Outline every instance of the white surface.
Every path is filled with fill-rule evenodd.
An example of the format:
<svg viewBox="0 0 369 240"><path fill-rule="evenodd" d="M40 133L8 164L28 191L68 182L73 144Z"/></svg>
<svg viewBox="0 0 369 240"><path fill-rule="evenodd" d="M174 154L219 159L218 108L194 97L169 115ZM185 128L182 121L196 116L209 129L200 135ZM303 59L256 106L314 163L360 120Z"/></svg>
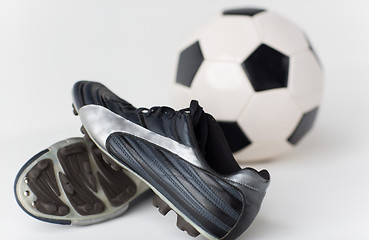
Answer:
<svg viewBox="0 0 369 240"><path fill-rule="evenodd" d="M99 1L95 0L85 1L68 0L58 1L22 1L10 0L0 2L0 79L1 83L0 106L2 111L0 144L2 155L0 182L1 199L0 239L108 239L112 238L133 239L191 239L175 227L175 215L162 217L148 200L129 210L126 215L112 221L89 227L57 226L40 222L26 215L17 205L13 195L12 184L18 170L28 159L41 150L58 141L71 136L79 136L79 120L71 114L71 87L77 79L100 80L118 94L138 106L149 106L168 103L168 84L174 77L177 47L198 26L217 14L221 9L245 5L245 1L230 1L210 0L177 2L160 0L156 1ZM276 1L248 1L249 5L267 7L293 20L307 32L325 67L325 89L323 102L314 131L304 139L296 150L274 161L251 165L257 169L268 168L272 175L272 182L260 213L252 226L240 239L306 240L319 239L369 239L369 147L369 102L368 91L369 33L367 29L369 2L364 0L342 1L290 0Z"/></svg>

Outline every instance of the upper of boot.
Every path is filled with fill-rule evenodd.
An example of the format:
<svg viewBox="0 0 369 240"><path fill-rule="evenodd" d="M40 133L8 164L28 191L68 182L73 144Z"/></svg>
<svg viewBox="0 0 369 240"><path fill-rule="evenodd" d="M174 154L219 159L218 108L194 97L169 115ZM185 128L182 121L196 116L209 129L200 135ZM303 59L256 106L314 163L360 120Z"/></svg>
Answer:
<svg viewBox="0 0 369 240"><path fill-rule="evenodd" d="M176 111L168 107L136 108L126 101L120 98L103 85L95 82L82 81L75 84L73 91L74 103L76 108L79 109L86 105L100 105L130 121L142 127L162 136L173 140L192 149L198 157L187 162L186 156L179 156L180 161L194 171L198 172L198 177L201 179L207 178L212 186L220 189L226 189L229 193L232 200L229 204L230 209L234 208L237 220L232 223L235 226L226 234L232 239L241 234L251 223L258 211L266 190L269 185L270 179L269 173L265 170L260 171L250 168L241 169L234 158L223 133L217 122L211 115L204 112L197 101L191 101L190 107L182 110ZM222 194L215 189L212 202L218 201L223 198L216 195ZM243 207L231 207L238 201L243 202ZM128 135L125 140L133 141Z"/></svg>

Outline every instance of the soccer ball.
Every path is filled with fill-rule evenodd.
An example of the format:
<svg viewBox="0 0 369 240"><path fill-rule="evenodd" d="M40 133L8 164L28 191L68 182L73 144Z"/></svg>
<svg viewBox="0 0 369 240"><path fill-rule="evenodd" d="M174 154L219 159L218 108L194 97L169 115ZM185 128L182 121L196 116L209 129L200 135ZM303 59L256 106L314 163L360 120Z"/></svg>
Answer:
<svg viewBox="0 0 369 240"><path fill-rule="evenodd" d="M176 77L172 87L171 96L173 106L177 108L185 107L191 99L197 99L204 109L215 117L223 130L234 156L239 162L268 159L289 151L294 148L312 127L317 115L319 105L322 99L323 79L322 67L304 32L290 21L268 10L247 8L241 9L228 10L204 26L188 41L180 51Z"/></svg>

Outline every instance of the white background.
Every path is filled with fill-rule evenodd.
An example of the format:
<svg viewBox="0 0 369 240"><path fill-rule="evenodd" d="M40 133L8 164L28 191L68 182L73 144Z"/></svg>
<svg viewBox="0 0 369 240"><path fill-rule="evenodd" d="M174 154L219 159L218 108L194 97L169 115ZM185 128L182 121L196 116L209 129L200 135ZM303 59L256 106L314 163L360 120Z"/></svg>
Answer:
<svg viewBox="0 0 369 240"><path fill-rule="evenodd" d="M369 2L365 0L337 1L297 0L264 0L250 1L190 0L182 1L166 0L129 1L89 0L35 1L1 0L0 5L0 144L1 148L0 193L0 239L114 239L191 239L175 227L175 217L173 213L166 217L161 216L147 199L121 217L105 223L87 227L60 226L41 222L29 217L17 206L13 193L13 181L18 170L34 154L56 142L72 136L79 136L79 119L73 116L71 110L71 89L74 82L83 79L100 81L136 106L167 105L169 100L168 85L174 79L178 46L200 25L226 8L245 6L257 6L273 10L293 20L306 31L319 55L325 70L325 95L315 127L294 152L269 162L251 165L257 169L266 168L272 173L272 182L259 215L252 226L240 239L288 239L369 239L369 95L369 64Z"/></svg>

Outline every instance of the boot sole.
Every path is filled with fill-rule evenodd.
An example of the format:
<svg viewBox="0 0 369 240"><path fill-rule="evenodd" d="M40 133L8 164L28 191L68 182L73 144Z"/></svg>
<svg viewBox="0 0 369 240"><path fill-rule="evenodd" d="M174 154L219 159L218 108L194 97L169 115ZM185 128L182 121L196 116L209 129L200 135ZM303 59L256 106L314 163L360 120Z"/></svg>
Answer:
<svg viewBox="0 0 369 240"><path fill-rule="evenodd" d="M130 202L148 189L145 185L130 173L112 164L108 158L91 141L80 138L71 138L55 144L32 157L22 168L17 175L14 186L15 195L17 202L22 209L31 216L42 221L59 224L68 225L89 225L102 222L119 216L127 210Z"/></svg>

